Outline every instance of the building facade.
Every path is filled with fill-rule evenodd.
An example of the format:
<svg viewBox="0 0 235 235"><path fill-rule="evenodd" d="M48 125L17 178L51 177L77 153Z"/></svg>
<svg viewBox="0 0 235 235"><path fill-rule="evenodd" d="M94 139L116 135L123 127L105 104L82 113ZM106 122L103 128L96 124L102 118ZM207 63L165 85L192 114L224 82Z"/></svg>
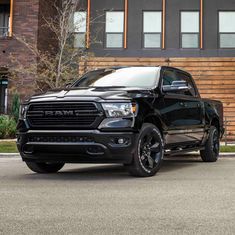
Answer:
<svg viewBox="0 0 235 235"><path fill-rule="evenodd" d="M91 37L95 35L102 43L91 45L91 48L97 56L139 57L233 57L235 54L235 1L233 0L169 0L122 0L112 1L104 0L100 5L100 1L90 0L90 13L91 19L98 18L99 22L91 25Z"/></svg>
<svg viewBox="0 0 235 235"><path fill-rule="evenodd" d="M20 35L30 41L37 42L38 32L39 0L24 1L26 0L0 0L0 80L8 80L8 88L15 89L14 81L10 79L8 71L10 67L15 66L11 59L13 56L23 63L23 65L26 66L34 60L36 60L35 56L20 43L16 39L13 35ZM9 92L7 96L7 87L0 82L0 113L6 112L7 106L7 102L9 99ZM27 92L31 93L32 87L32 81L29 77L22 80L22 85L17 88L20 94L26 94Z"/></svg>
<svg viewBox="0 0 235 235"><path fill-rule="evenodd" d="M21 84L16 84L9 73L10 69L15 66L16 61L20 61L23 67L23 69L30 65L32 62L37 60L36 56L22 43L17 40L19 37L26 40L33 45L35 45L39 48L43 48L50 37L41 26L42 19L41 12L45 7L50 6L50 3L45 4L46 0L0 0L0 113L6 113L9 108L12 93L19 93L22 99L31 95L34 91L34 78L28 77L23 74L22 73Z"/></svg>
<svg viewBox="0 0 235 235"><path fill-rule="evenodd" d="M186 70L192 74L198 86L203 97L218 99L223 102L225 109L225 116L227 127L227 134L231 140L235 140L235 11L235 0L144 0L79 0L80 7L74 15L73 23L80 22L79 27L74 29L74 47L83 47L95 55L87 61L81 62L79 68L80 74L90 69L109 66L130 65L165 65L174 66ZM33 40L37 40L39 45L46 43L47 36L40 31L40 11L46 8L47 4L42 4L40 0L0 0L0 67L5 78L8 65L7 58L10 53L17 53L27 65L33 56L26 53L11 36L20 31ZM21 93L30 93L30 77L21 88ZM3 102L2 94L0 101Z"/></svg>

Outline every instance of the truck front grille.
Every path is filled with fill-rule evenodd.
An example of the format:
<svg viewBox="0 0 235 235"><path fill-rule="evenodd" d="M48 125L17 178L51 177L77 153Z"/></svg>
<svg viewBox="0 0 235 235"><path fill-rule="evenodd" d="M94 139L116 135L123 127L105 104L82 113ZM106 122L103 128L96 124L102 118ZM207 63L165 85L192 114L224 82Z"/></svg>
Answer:
<svg viewBox="0 0 235 235"><path fill-rule="evenodd" d="M98 107L96 103L90 102L72 102L74 103L66 102L68 103L60 102L50 103L40 103L30 104L29 108L27 112L27 120L30 126L34 128L55 128L60 129L67 128L71 128L71 127L84 129L91 128L96 128L101 121L103 115L102 110Z"/></svg>

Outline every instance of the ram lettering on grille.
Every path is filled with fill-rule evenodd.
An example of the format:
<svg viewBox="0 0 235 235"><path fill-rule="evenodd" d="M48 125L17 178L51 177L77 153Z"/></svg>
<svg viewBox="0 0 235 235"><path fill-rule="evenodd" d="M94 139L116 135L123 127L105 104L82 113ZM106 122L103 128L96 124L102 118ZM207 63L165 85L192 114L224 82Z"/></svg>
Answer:
<svg viewBox="0 0 235 235"><path fill-rule="evenodd" d="M76 115L77 116L79 115L79 111L78 110L72 111L74 110L65 110L61 111L45 111L44 114L46 117L49 116L58 116L56 117L63 116L72 116Z"/></svg>

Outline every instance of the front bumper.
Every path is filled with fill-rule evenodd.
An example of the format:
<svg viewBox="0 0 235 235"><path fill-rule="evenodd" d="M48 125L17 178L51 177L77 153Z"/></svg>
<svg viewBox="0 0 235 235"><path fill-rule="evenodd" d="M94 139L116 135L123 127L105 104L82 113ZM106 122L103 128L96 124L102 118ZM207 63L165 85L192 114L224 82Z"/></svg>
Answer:
<svg viewBox="0 0 235 235"><path fill-rule="evenodd" d="M62 131L48 130L31 130L22 133L18 133L17 138L17 145L18 149L21 154L23 161L46 162L80 163L125 163L127 164L132 162L132 158L135 150L137 137L138 133L130 132L104 132L97 130L66 130Z"/></svg>

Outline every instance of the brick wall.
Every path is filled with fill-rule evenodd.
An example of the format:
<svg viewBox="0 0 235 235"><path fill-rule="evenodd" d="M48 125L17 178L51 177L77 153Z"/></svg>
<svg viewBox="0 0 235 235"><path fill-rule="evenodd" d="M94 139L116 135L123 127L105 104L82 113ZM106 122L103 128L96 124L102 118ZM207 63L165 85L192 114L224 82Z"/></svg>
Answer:
<svg viewBox="0 0 235 235"><path fill-rule="evenodd" d="M13 34L19 37L24 37L31 42L37 43L38 27L39 0L16 0L14 2L13 25ZM36 59L34 55L26 48L14 38L0 38L0 67L5 67L10 68L15 65L10 61L10 55L15 56L19 62L20 60L25 67L26 67ZM32 94L33 90L33 79L29 77L22 76L21 80L23 84L16 88L18 93L21 93L22 99L27 95ZM9 87L12 94L13 88L15 86L14 82L10 77L10 82Z"/></svg>
<svg viewBox="0 0 235 235"><path fill-rule="evenodd" d="M48 28L48 24L45 21L46 18L49 22L52 20L52 16L55 16L56 16L57 12L55 8L57 2L57 4L61 3L59 1L51 0L52 1L45 0L41 0L39 1L39 5L38 24L39 24L38 31L38 47L40 51L49 51L52 55L56 53L54 52L57 51L57 46L56 35ZM58 19L55 17L54 20Z"/></svg>

